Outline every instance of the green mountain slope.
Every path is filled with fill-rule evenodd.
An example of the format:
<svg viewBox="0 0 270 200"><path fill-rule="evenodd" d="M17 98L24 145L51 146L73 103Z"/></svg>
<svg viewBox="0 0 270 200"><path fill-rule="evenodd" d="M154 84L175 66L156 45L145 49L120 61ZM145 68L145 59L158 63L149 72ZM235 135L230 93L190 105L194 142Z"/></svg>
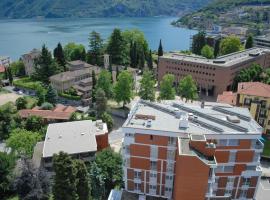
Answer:
<svg viewBox="0 0 270 200"><path fill-rule="evenodd" d="M264 29L269 27L270 11L270 0L215 0L207 6L201 9L194 12L188 14L180 18L175 24L180 26L182 25L187 26L190 28L194 28L209 29L214 24L225 26L238 25L249 28L254 29Z"/></svg>
<svg viewBox="0 0 270 200"><path fill-rule="evenodd" d="M31 18L40 16L48 18L53 17L98 17L121 16L160 16L158 15L174 16L178 15L199 9L212 0L0 0L0 18Z"/></svg>

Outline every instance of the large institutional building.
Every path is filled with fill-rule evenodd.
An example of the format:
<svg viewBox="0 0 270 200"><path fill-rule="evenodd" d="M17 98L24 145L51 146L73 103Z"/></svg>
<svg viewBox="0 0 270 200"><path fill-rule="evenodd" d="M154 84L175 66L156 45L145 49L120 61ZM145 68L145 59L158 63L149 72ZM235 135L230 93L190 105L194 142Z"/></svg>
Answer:
<svg viewBox="0 0 270 200"><path fill-rule="evenodd" d="M261 174L260 161L260 155L263 149L263 145L260 140L262 129L251 116L247 108L234 107L227 104L207 103L202 103L184 104L178 101L170 101L159 103L152 103L141 100L135 104L122 128L125 135L123 143L124 173L125 189L131 193L177 200L220 200L239 199L251 200L255 198Z"/></svg>
<svg viewBox="0 0 270 200"><path fill-rule="evenodd" d="M167 54L159 58L158 69L158 81L160 82L165 74L173 74L175 77L175 85L184 77L188 75L192 75L193 79L197 82L198 87L203 94L216 96L224 91L230 90L233 83L234 78L240 70L250 67L254 63L258 64L265 68L270 66L270 50L262 48L253 48L251 49L219 57L215 59L205 59L207 58L191 55L177 54L175 53L171 54Z"/></svg>

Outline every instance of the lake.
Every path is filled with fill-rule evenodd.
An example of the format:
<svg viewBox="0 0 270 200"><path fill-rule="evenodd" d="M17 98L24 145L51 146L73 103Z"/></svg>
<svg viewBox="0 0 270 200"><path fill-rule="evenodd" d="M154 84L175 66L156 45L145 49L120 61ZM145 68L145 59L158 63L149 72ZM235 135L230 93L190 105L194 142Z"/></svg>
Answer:
<svg viewBox="0 0 270 200"><path fill-rule="evenodd" d="M41 48L42 44L46 44L51 49L55 48L58 42L65 44L69 42L74 42L84 44L87 48L89 33L94 30L100 33L104 40L108 38L114 28L119 28L123 30L128 29L139 29L144 32L149 45L152 50L157 50L160 38L162 39L164 51L183 50L189 49L190 43L190 37L197 32L196 31L183 28L177 28L170 25L171 22L177 18L170 17L150 17L146 18L98 18L76 19L42 19L4 20L0 20L0 55L10 56L14 60L19 58L23 54L34 48Z"/></svg>

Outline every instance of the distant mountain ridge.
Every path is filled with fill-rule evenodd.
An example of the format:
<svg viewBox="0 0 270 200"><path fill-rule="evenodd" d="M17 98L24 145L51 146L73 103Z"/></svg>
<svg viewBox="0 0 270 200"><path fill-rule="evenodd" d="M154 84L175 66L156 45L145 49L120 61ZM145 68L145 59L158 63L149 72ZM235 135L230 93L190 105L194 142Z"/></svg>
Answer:
<svg viewBox="0 0 270 200"><path fill-rule="evenodd" d="M126 16L134 17L157 16L163 15L164 16L179 16L182 14L199 9L206 5L213 0L0 0L0 18L28 18L43 17L47 18L78 17L103 17Z"/></svg>

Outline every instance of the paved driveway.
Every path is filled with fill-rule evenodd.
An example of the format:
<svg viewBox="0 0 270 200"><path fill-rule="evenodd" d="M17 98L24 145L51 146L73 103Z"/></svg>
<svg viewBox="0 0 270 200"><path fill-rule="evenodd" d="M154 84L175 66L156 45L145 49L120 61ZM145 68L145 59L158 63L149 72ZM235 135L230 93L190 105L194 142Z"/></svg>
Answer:
<svg viewBox="0 0 270 200"><path fill-rule="evenodd" d="M20 95L13 93L9 93L5 94L1 94L0 97L0 106L5 104L9 102L15 102L17 98L18 99L20 97L22 97L22 95Z"/></svg>
<svg viewBox="0 0 270 200"><path fill-rule="evenodd" d="M270 185L269 180L261 180L259 186L256 197L256 200L265 200L270 199Z"/></svg>

